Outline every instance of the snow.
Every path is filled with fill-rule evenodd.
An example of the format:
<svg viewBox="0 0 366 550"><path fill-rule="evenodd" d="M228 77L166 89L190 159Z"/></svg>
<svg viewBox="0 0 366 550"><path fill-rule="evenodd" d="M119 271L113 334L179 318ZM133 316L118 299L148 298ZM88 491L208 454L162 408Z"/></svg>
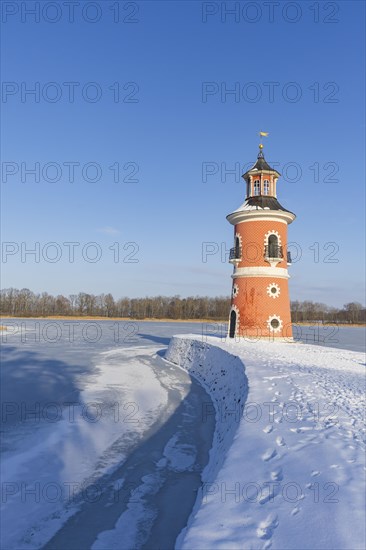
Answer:
<svg viewBox="0 0 366 550"><path fill-rule="evenodd" d="M2 461L2 485L6 492L2 500L2 523L8 527L2 532L2 544L4 548L40 548L78 508L79 495L90 500L93 489L99 491L98 479L107 472L111 472L126 458L122 438L135 440L154 423L167 401L167 392L158 381L152 369L138 357L156 353L160 347L155 345L126 349L119 349L102 352L97 367L97 373L89 377L88 381L78 400L78 406L64 408L62 420L56 423L47 423L25 434L22 442L18 442L16 451L5 452Z"/></svg>
<svg viewBox="0 0 366 550"><path fill-rule="evenodd" d="M2 548L18 550L46 547L75 547L105 550L136 548L144 546L173 548L176 537L176 549L318 548L356 549L365 547L363 513L364 445L364 357L360 352L324 347L328 344L362 350L363 328L340 327L336 334L312 327L301 327L301 337L310 343L247 342L239 344L206 334L226 333L224 326L214 323L167 323L139 322L133 341L116 336L116 323L100 322L102 337L96 344L80 336L86 323L60 322L62 337L53 343L51 338L37 338L36 323L27 321L24 333L13 331L3 336L2 388L6 397L2 439ZM34 408L37 401L50 418L20 420L19 406L7 415L7 402ZM196 332L172 338L164 361L161 355L176 331ZM102 489L101 499L91 505L93 489ZM68 338L70 325L75 325L75 339ZM212 398L212 402L201 388L190 376L195 377ZM146 462L138 454L138 445L146 457ZM132 485L135 489L127 499L127 489ZM39 321L40 327L48 326L46 321ZM53 413L60 416L52 422Z"/></svg>
<svg viewBox="0 0 366 550"><path fill-rule="evenodd" d="M270 208L268 207L262 207L258 205L251 205L249 204L245 201L240 207L233 212L233 213L245 211L258 210L270 210Z"/></svg>
<svg viewBox="0 0 366 550"><path fill-rule="evenodd" d="M145 532L151 529L152 524L156 517L156 512L146 507L145 499L148 495L153 494L158 492L161 486L161 479L157 473L142 477L142 483L135 492L133 499L129 502L127 511L122 514L115 525L114 529L100 533L97 540L92 546L92 550L121 549L139 548L143 544Z"/></svg>
<svg viewBox="0 0 366 550"><path fill-rule="evenodd" d="M261 342L231 342L212 337L184 336L173 337L165 358L186 369L204 384L213 399L216 411L216 432L208 466L203 473L203 485L188 525L177 541L177 548L222 549L347 549L354 550L365 547L364 497L365 461L365 430L363 422L365 407L365 359L362 353L299 343ZM237 403L239 394L247 401ZM240 414L239 424L236 413Z"/></svg>
<svg viewBox="0 0 366 550"><path fill-rule="evenodd" d="M210 459L210 471L206 467L205 475L211 475L211 471L217 471L222 464L223 458L232 441L240 420L247 392L247 381L241 361L236 357L219 348L213 347L201 342L187 338L179 338L173 337L164 359L180 366L185 369L201 383L212 397L217 410L203 406L201 418L203 425L209 416L218 415L220 420L216 425L214 440L215 455Z"/></svg>
<svg viewBox="0 0 366 550"><path fill-rule="evenodd" d="M179 415L170 413L163 424L164 441L162 446L151 444L151 438L145 446L144 455L151 454L152 460L148 455L144 464L141 456L134 460L132 455L132 477L129 478L134 490L125 507L112 528L100 532L92 546L93 550L103 550L115 548L126 550L133 548L173 548L176 538L187 522L193 506L196 493L200 487L202 469L208 461L214 428L214 418L210 416L204 426L199 426L201 406L210 403L213 410L212 402L199 384L191 380L188 395L186 378L190 379L185 371L172 366L162 361L165 368L166 375L159 374L160 381L164 381L173 393L179 388L179 409L184 409ZM130 467L131 456L127 462L127 473ZM141 470L144 474L140 477Z"/></svg>
<svg viewBox="0 0 366 550"><path fill-rule="evenodd" d="M179 443L179 439L178 435L174 435L168 442L164 450L164 455L165 459L162 459L158 465L166 467L167 466L171 469L178 472L186 470L190 468L194 465L196 457L196 448L192 445L183 444Z"/></svg>
<svg viewBox="0 0 366 550"><path fill-rule="evenodd" d="M199 422L202 402L212 411L212 401L200 384L184 370L171 365L161 358L174 331L185 329L186 324L166 323L131 323L138 329L133 339L123 337L125 323L99 322L101 337L96 343L82 336L89 321L75 323L62 321L58 324L61 336L57 339L40 337L49 321L25 322L24 331L13 331L3 337L1 383L2 398L2 459L1 548L16 550L40 548L81 548L126 549L143 546L173 548L177 537L188 521L201 481L201 473L208 460L214 432L215 419L210 415L204 425ZM190 328L201 333L201 324L195 324ZM73 339L69 338L70 326L75 327ZM28 411L37 411L23 416L23 404Z"/></svg>

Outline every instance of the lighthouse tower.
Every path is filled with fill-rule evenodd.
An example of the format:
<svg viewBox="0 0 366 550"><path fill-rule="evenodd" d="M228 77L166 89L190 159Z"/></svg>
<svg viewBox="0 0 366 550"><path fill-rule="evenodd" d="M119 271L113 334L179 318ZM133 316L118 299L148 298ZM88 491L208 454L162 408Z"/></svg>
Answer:
<svg viewBox="0 0 366 550"><path fill-rule="evenodd" d="M230 262L234 265L231 306L228 337L235 338L292 339L292 333L288 284L288 267L291 263L291 258L287 248L287 227L296 217L293 213L287 210L278 202L276 188L280 174L268 165L264 157L262 144L260 144L256 163L242 176L246 183L246 199L242 206L227 216L228 221L234 226L234 246L230 251Z"/></svg>

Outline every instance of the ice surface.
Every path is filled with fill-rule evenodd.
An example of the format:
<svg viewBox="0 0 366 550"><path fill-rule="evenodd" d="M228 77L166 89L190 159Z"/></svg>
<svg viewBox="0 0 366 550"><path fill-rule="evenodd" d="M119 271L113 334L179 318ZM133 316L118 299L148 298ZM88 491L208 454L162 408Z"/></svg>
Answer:
<svg viewBox="0 0 366 550"><path fill-rule="evenodd" d="M109 549L115 539L117 548L122 548L118 525L123 525L123 537L126 548L139 545L145 540L167 540L170 547L188 520L212 442L214 419L197 430L193 429L200 417L202 400L211 402L205 391L183 371L164 362L159 355L165 348L176 325L167 328L159 324L100 323L101 337L93 343L84 335L87 323L57 322L56 326L49 326L46 339L44 330L50 324L46 321L31 321L18 331L12 331L3 338L2 393L3 404L1 538L1 548L18 550L28 548L89 548L93 546ZM167 517L170 511L176 515L162 531L161 509ZM174 506L174 487L180 487L181 502ZM74 337L70 340L70 325L75 329ZM61 327L61 339L56 335Z"/></svg>
<svg viewBox="0 0 366 550"><path fill-rule="evenodd" d="M78 496L89 485L120 464L125 458L124 439L136 440L158 418L161 408L167 403L167 392L160 384L151 368L138 359L139 348L132 350L114 350L102 353L96 363L97 373L91 377L80 394L77 406L71 408L63 407L62 419L55 423L43 423L35 433L29 432L24 439L17 442L16 449L4 453L2 463L2 482L8 493L2 512L2 520L6 526L2 534L4 548L38 547L61 525L54 519L58 515L62 524L65 508L76 510L78 503ZM156 346L144 346L143 355L154 354L160 348ZM71 490L76 499L69 499ZM16 490L14 494L9 494L13 486Z"/></svg>

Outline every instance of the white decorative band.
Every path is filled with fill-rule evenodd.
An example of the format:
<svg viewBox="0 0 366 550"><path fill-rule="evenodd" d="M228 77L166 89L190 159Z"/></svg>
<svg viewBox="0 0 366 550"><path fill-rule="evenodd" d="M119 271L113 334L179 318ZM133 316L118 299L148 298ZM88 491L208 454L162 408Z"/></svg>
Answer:
<svg viewBox="0 0 366 550"><path fill-rule="evenodd" d="M261 216L256 216L254 219L253 217L251 218L245 219L238 222L236 223L243 223L257 221L272 221L283 223L287 225L288 222L283 220L283 219L277 217Z"/></svg>
<svg viewBox="0 0 366 550"><path fill-rule="evenodd" d="M259 266L257 267L248 267L236 268L231 278L248 277L276 277L285 279L289 279L290 277L286 268L268 267Z"/></svg>
<svg viewBox="0 0 366 550"><path fill-rule="evenodd" d="M260 221L264 220L279 221L284 222L288 224L292 223L296 216L292 213L279 210L262 209L258 210L241 210L239 209L226 216L229 222L233 225L247 221Z"/></svg>

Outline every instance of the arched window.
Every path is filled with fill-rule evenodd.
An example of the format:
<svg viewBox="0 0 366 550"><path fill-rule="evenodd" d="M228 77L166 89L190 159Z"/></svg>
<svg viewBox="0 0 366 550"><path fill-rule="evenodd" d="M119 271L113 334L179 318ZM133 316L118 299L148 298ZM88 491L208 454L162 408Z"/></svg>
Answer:
<svg viewBox="0 0 366 550"><path fill-rule="evenodd" d="M230 318L229 335L230 338L234 338L236 333L236 325L237 315L235 311L236 310L232 310L230 314Z"/></svg>
<svg viewBox="0 0 366 550"><path fill-rule="evenodd" d="M235 239L235 259L241 259L241 251L240 240L238 236Z"/></svg>
<svg viewBox="0 0 366 550"><path fill-rule="evenodd" d="M239 237L236 237L235 242L235 246L237 252L240 248L240 241Z"/></svg>
<svg viewBox="0 0 366 550"><path fill-rule="evenodd" d="M255 180L254 183L254 195L258 196L259 194L260 196L260 180Z"/></svg>
<svg viewBox="0 0 366 550"><path fill-rule="evenodd" d="M269 180L264 180L263 190L263 194L265 195L269 195Z"/></svg>
<svg viewBox="0 0 366 550"><path fill-rule="evenodd" d="M271 234L268 239L268 256L271 258L277 258L279 253L278 239L277 235L273 234Z"/></svg>

